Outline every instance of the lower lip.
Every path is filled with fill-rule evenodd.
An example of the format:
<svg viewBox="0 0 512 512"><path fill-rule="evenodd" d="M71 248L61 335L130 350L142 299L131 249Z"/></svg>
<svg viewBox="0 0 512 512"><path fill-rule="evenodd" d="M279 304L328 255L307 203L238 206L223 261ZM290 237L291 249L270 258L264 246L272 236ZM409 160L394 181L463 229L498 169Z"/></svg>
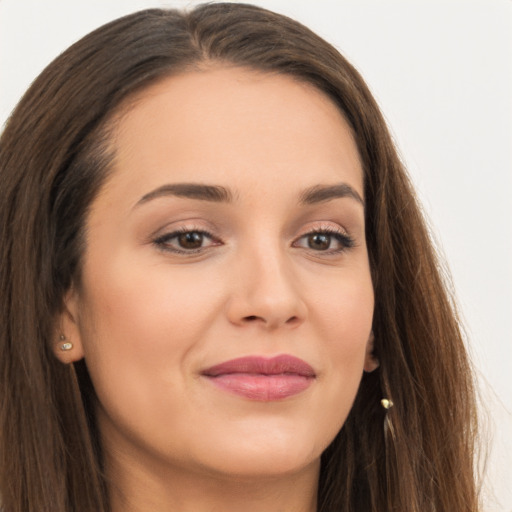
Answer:
<svg viewBox="0 0 512 512"><path fill-rule="evenodd" d="M283 399L300 393L308 388L313 383L313 377L309 377L296 374L281 374L273 375L234 373L232 374L224 374L213 377L207 377L209 381L222 390L241 396L251 400L262 401L274 401Z"/></svg>

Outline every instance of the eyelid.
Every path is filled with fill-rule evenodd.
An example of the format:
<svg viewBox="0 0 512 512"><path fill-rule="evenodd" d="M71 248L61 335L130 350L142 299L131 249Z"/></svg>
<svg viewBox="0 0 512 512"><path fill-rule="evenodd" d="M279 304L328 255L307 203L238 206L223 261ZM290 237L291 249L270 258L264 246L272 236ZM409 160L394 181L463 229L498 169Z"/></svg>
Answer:
<svg viewBox="0 0 512 512"><path fill-rule="evenodd" d="M351 236L349 232L346 228L335 222L327 221L320 221L318 222L311 222L306 225L301 229L297 239L308 235L313 233L317 233L338 234L351 238Z"/></svg>

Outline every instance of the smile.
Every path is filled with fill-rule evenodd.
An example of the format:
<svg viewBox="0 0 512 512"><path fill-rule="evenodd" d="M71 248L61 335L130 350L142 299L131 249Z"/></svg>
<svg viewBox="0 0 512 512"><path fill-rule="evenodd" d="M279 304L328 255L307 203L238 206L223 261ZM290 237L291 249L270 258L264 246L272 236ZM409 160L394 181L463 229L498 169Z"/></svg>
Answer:
<svg viewBox="0 0 512 512"><path fill-rule="evenodd" d="M286 398L297 394L308 388L314 380L316 376L315 372L309 364L298 358L288 355L281 355L271 358L257 356L244 357L224 362L202 371L203 376L220 389L256 401L274 401Z"/></svg>

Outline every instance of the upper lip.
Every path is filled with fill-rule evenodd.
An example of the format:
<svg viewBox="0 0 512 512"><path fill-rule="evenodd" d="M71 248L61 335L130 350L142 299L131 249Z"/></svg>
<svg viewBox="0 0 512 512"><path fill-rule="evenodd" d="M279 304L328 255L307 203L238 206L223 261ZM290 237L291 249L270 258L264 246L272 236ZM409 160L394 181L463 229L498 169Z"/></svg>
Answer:
<svg viewBox="0 0 512 512"><path fill-rule="evenodd" d="M284 354L273 357L251 356L241 357L220 363L202 371L202 374L209 377L215 377L228 374L240 374L279 375L285 374L296 375L312 378L316 375L314 369L306 362L294 356Z"/></svg>

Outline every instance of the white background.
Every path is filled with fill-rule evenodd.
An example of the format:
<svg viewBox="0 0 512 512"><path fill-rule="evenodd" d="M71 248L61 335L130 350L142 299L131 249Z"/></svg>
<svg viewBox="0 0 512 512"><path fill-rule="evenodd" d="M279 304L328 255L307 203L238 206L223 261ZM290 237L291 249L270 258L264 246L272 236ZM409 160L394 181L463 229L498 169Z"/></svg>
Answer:
<svg viewBox="0 0 512 512"><path fill-rule="evenodd" d="M470 347L481 381L481 408L486 424L482 444L490 446L485 489L485 512L512 512L512 133L512 0L428 0L252 0L256 4L284 13L301 21L339 48L363 74L386 115L400 151L411 173L441 249L448 260L468 334ZM0 124L4 122L20 96L43 67L71 43L106 21L141 8L195 5L195 1L121 0L0 0Z"/></svg>

